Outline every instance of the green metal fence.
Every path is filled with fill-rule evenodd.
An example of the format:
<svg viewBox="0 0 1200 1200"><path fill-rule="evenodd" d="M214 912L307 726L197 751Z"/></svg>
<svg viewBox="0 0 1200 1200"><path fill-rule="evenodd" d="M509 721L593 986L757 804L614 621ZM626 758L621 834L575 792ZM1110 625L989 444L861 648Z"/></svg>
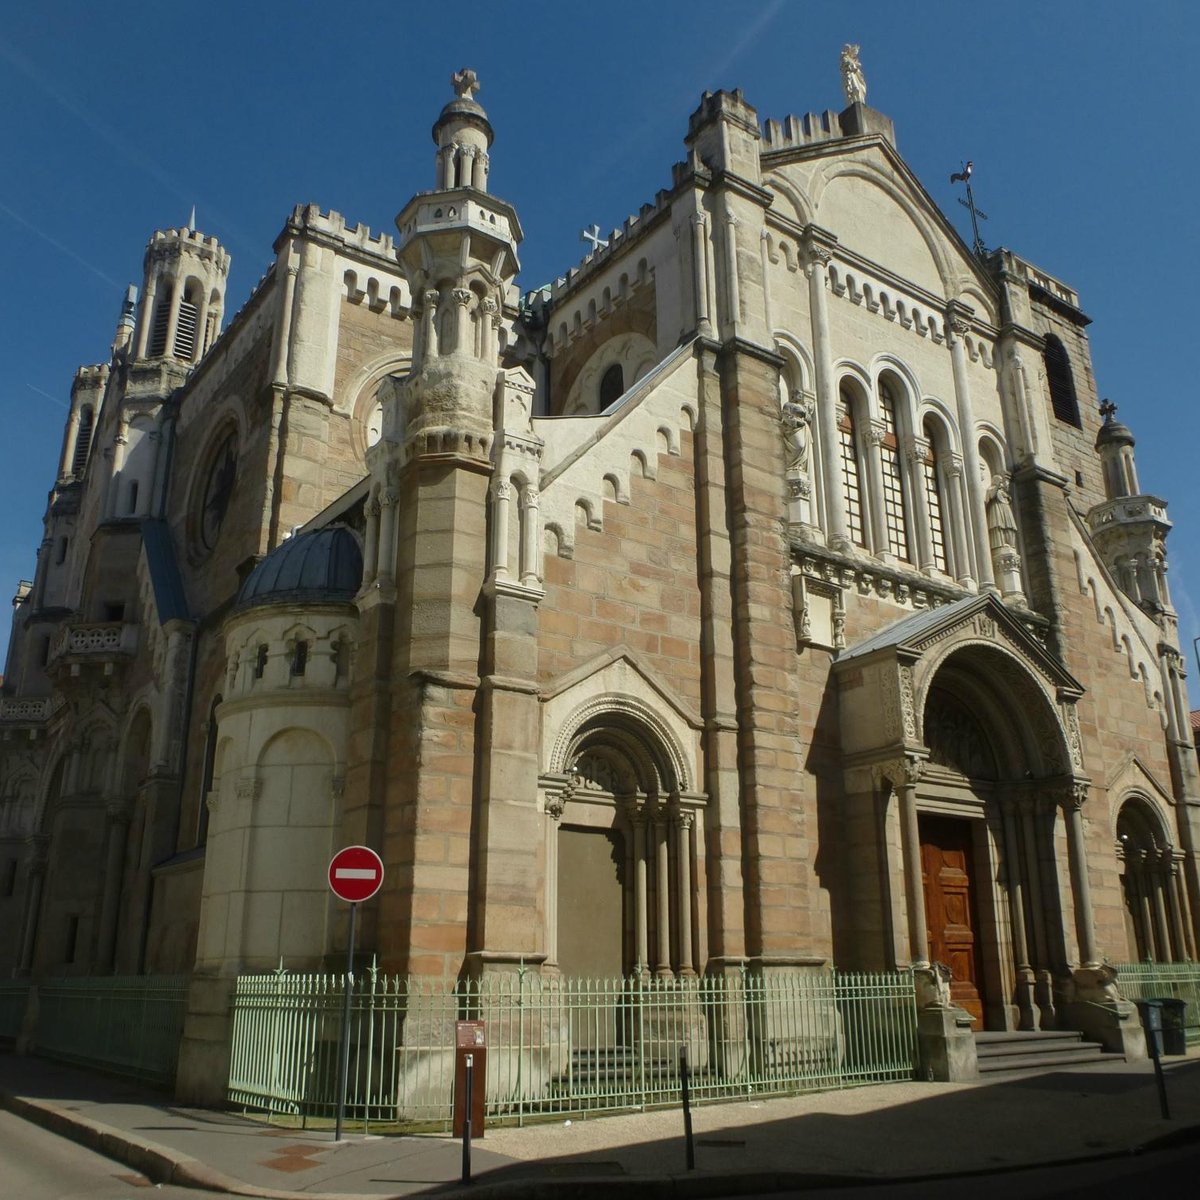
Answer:
<svg viewBox="0 0 1200 1200"><path fill-rule="evenodd" d="M1184 1000L1187 1006L1184 1015L1187 1041L1190 1046L1200 1044L1200 963L1177 963L1139 962L1114 965L1122 993L1130 1000L1157 998L1174 998Z"/></svg>
<svg viewBox="0 0 1200 1200"><path fill-rule="evenodd" d="M387 977L369 969L356 978L352 994L350 1078L347 1112L352 1120L448 1126L452 1115L456 1020L480 1019L486 1026L486 1109L490 1118L522 1119L546 1115L635 1109L678 1102L680 1048L687 1046L693 1098L699 1101L778 1094L914 1078L917 1057L915 996L911 974L783 973L765 978L747 973L702 979L555 979L524 971L456 985ZM234 1103L278 1113L328 1117L335 1113L338 1049L345 976L291 974L239 977L235 991L229 1099Z"/></svg>
<svg viewBox="0 0 1200 1200"><path fill-rule="evenodd" d="M0 1038L7 1040L15 1040L20 1033L23 1023L29 994L30 984L28 980L0 982Z"/></svg>
<svg viewBox="0 0 1200 1200"><path fill-rule="evenodd" d="M38 1013L34 1052L43 1056L94 1067L166 1086L174 1081L186 1007L189 980L187 976L110 977L49 979L38 983Z"/></svg>

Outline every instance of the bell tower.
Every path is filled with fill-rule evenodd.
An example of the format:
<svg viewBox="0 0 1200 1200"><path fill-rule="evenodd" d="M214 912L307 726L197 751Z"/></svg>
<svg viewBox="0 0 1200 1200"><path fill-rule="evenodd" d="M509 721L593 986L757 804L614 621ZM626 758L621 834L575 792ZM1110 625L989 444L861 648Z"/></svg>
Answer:
<svg viewBox="0 0 1200 1200"><path fill-rule="evenodd" d="M230 257L214 237L207 237L196 229L194 209L185 227L154 232L145 252L143 298L134 341L135 358L170 359L188 365L198 362L220 332Z"/></svg>

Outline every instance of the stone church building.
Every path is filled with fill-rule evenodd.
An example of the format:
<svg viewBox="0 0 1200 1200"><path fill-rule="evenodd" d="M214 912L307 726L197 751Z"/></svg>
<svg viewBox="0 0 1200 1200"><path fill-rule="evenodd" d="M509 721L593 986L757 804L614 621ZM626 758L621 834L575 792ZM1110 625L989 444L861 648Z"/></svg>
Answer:
<svg viewBox="0 0 1200 1200"><path fill-rule="evenodd" d="M1200 926L1200 787L1165 559L1166 505L1138 482L1133 436L1096 389L1080 297L1011 250L974 252L900 157L891 120L868 105L858 68L848 71L845 110L764 122L739 91L703 95L666 188L550 286L521 290L519 214L488 190L493 131L467 70L434 124L434 176L381 235L314 206L296 207L278 235L272 268L227 319L228 252L193 226L154 232L104 362L78 369L32 582L19 585L0 709L0 969L23 976L192 973L180 1092L218 1096L234 976L277 967L337 970L345 955L347 908L328 894L326 864L341 845L374 846L387 864L383 891L359 915L359 947L389 972L444 979L531 968L548 975L651 977L917 967L929 1027L996 1030L1074 1027L1134 1054L1140 1037L1104 961L1195 959Z"/></svg>

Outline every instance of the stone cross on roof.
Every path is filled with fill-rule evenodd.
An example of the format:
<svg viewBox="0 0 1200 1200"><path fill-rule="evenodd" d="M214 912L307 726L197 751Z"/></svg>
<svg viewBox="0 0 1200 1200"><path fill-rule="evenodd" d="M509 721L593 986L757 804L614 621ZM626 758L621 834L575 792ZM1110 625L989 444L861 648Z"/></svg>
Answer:
<svg viewBox="0 0 1200 1200"><path fill-rule="evenodd" d="M1113 422L1118 407L1109 399L1105 399L1099 407L1099 411L1106 423Z"/></svg>
<svg viewBox="0 0 1200 1200"><path fill-rule="evenodd" d="M594 223L590 229L581 230L581 240L586 241L591 243L593 253L602 248L607 248L609 242L600 236L600 230L598 224Z"/></svg>
<svg viewBox="0 0 1200 1200"><path fill-rule="evenodd" d="M451 79L452 85L457 95L470 99L474 99L474 93L481 89L476 72L469 68L463 68L454 74Z"/></svg>

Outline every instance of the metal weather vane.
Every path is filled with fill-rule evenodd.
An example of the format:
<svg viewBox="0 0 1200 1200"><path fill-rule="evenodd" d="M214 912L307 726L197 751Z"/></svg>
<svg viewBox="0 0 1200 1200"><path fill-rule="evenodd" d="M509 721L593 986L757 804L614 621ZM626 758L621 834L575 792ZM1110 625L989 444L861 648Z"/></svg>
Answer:
<svg viewBox="0 0 1200 1200"><path fill-rule="evenodd" d="M978 220L988 220L988 215L975 205L970 179L973 173L973 160L969 160L962 165L961 172L951 174L950 183L959 182L965 183L966 199L959 198L958 202L969 209L971 215L973 234L973 250L977 257L983 258L987 252L980 235Z"/></svg>

